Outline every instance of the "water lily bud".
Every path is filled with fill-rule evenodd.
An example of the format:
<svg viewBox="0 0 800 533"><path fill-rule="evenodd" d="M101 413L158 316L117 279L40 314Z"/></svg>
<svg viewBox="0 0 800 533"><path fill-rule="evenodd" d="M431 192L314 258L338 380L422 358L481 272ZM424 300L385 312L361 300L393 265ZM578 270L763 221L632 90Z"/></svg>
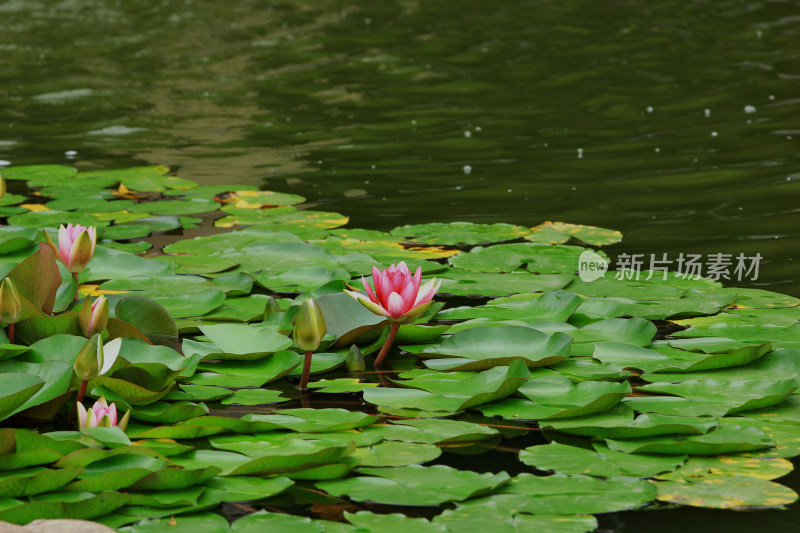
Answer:
<svg viewBox="0 0 800 533"><path fill-rule="evenodd" d="M20 297L13 282L10 278L5 278L0 285L0 322L7 324L15 324L20 320L21 314L21 304Z"/></svg>
<svg viewBox="0 0 800 533"><path fill-rule="evenodd" d="M360 372L365 370L365 361L363 355L361 351L357 345L353 344L350 348L346 357L346 367L349 372Z"/></svg>
<svg viewBox="0 0 800 533"><path fill-rule="evenodd" d="M296 344L304 351L313 351L317 349L326 331L326 327L324 317L320 309L312 299L308 299L304 301L295 317L294 328L294 339Z"/></svg>
<svg viewBox="0 0 800 533"><path fill-rule="evenodd" d="M96 228L77 225L68 224L68 226L60 226L58 234L58 246L55 245L50 237L45 233L46 241L57 249L57 257L66 267L69 272L76 274L84 270L90 261L94 253L96 244Z"/></svg>
<svg viewBox="0 0 800 533"><path fill-rule="evenodd" d="M88 381L95 378L99 375L100 369L103 368L104 356L103 344L99 334L94 334L81 349L77 357L74 365L74 369L77 376L81 381Z"/></svg>
<svg viewBox="0 0 800 533"><path fill-rule="evenodd" d="M263 319L266 320L273 315L281 311L280 306L277 301L274 297L270 297L267 302L265 308Z"/></svg>
<svg viewBox="0 0 800 533"><path fill-rule="evenodd" d="M130 416L130 410L118 421L117 409L116 404L109 405L103 396L91 407L88 411L81 402L77 403L78 424L79 428L100 427L110 427L117 426L124 431L126 429Z"/></svg>
<svg viewBox="0 0 800 533"><path fill-rule="evenodd" d="M84 335L89 337L97 333L101 333L105 330L108 320L108 300L102 295L97 298L92 305L91 299L88 295L80 312L79 320L80 326Z"/></svg>

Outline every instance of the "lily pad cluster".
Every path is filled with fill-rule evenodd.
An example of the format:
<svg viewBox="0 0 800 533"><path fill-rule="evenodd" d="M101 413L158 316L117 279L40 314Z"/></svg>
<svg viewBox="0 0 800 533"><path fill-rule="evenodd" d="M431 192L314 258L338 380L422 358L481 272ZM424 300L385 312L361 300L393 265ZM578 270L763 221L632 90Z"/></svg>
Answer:
<svg viewBox="0 0 800 533"><path fill-rule="evenodd" d="M622 238L614 230L550 222L535 227L465 223L404 225L387 232L346 228L344 215L303 209L303 197L236 185L204 186L170 175L166 166L82 172L61 165L4 168L9 191L0 201L0 270L18 284L26 305L13 342L0 332L0 520L22 524L37 518L86 518L129 532L162 531L175 524L186 530L246 532L271 528L318 532L418 530L436 532L506 531L589 532L598 527L594 514L675 504L722 509L783 507L798 496L776 480L793 470L790 458L800 455L800 299L757 289L726 288L711 280L643 272L638 279L617 279L614 272L588 283L576 276L579 255ZM438 301L413 323L400 325L387 367L374 369L370 362L388 334L388 324L342 291L359 289L360 276L402 261L442 280ZM71 368L85 342L77 321L83 297L105 295L110 315L104 338L121 338L120 354L109 371L89 381L86 396L105 399L132 414L128 427L76 427L68 415L78 384ZM99 241L93 259L77 278L56 264L43 235L66 222L98 227ZM296 386L304 351L292 341L293 318L307 298L313 298L324 316L327 332L312 359L310 393L298 393ZM527 438L515 475L491 468L481 455L511 436ZM475 458L468 469L460 456ZM152 242L169 243L151 251Z"/></svg>

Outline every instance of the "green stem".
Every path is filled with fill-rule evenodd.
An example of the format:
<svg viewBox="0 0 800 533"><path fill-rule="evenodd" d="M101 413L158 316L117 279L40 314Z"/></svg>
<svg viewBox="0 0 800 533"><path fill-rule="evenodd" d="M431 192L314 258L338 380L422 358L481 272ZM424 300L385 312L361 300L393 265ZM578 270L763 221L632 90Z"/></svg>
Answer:
<svg viewBox="0 0 800 533"><path fill-rule="evenodd" d="M301 381L298 389L306 390L309 379L311 363L312 355L312 351L306 351L305 356L302 374Z"/></svg>
<svg viewBox="0 0 800 533"><path fill-rule="evenodd" d="M9 339L9 344L13 344L14 343L15 331L15 324L9 324L8 326L7 335Z"/></svg>
<svg viewBox="0 0 800 533"><path fill-rule="evenodd" d="M73 276L75 280L76 284L76 292L75 296L74 301L78 301L79 299L80 294L78 288L79 284L78 279L78 273L73 273Z"/></svg>
<svg viewBox="0 0 800 533"><path fill-rule="evenodd" d="M380 365L384 360L394 340L400 325L398 322L392 322L388 337L384 345L376 358L374 362L375 365Z"/></svg>
<svg viewBox="0 0 800 533"><path fill-rule="evenodd" d="M76 401L69 413L68 419L73 419L77 412L77 403L82 402L85 396L86 390L88 385L88 381L81 381L81 384L78 393Z"/></svg>

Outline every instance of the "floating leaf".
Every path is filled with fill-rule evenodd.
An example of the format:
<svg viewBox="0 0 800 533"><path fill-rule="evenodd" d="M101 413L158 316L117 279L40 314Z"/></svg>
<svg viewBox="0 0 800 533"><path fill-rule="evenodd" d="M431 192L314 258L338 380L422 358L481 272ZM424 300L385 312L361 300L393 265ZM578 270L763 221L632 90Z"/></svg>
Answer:
<svg viewBox="0 0 800 533"><path fill-rule="evenodd" d="M682 482L662 481L655 483L658 490L657 499L661 501L691 506L721 509L746 509L750 507L781 507L797 500L798 496L794 491L780 484L748 476L721 476L716 478L695 482Z"/></svg>
<svg viewBox="0 0 800 533"><path fill-rule="evenodd" d="M586 381L575 384L569 379L561 376L544 376L529 381L520 387L518 394L524 395L528 400L509 398L478 408L487 416L500 416L504 418L528 420L577 417L608 410L632 392L628 382L623 383L596 381Z"/></svg>
<svg viewBox="0 0 800 533"><path fill-rule="evenodd" d="M346 495L356 501L367 501L395 505L436 506L446 502L463 500L492 491L509 480L509 476L503 472L496 474L479 474L468 471L461 471L442 465L427 467L416 465L391 468L359 468L356 472L367 475L347 479L320 482L315 485L325 491L337 496Z"/></svg>
<svg viewBox="0 0 800 533"><path fill-rule="evenodd" d="M587 244L597 246L602 246L616 243L622 240L622 235L619 231L591 226L548 221L532 228L530 234L524 238L534 242L560 244L564 243L573 238Z"/></svg>
<svg viewBox="0 0 800 533"><path fill-rule="evenodd" d="M476 374L470 378L459 382L441 383L436 388L436 393L416 389L372 388L364 391L364 400L377 405L395 409L406 408L430 411L456 412L510 395L528 378L529 373L523 362L515 361L508 367L496 367ZM418 384L430 388L432 384Z"/></svg>
<svg viewBox="0 0 800 533"><path fill-rule="evenodd" d="M661 473L673 471L684 463L686 456L662 456L620 453L598 444L592 450L555 443L544 445L535 445L522 450L519 457L522 462L541 470L551 470L561 474L573 475L583 474L604 478L609 478L618 476L651 477Z"/></svg>
<svg viewBox="0 0 800 533"><path fill-rule="evenodd" d="M450 223L432 223L400 226L390 231L391 235L402 236L413 242L428 244L455 245L471 245L512 240L525 236L530 232L529 228L504 223L488 224L476 224L468 222L454 222Z"/></svg>

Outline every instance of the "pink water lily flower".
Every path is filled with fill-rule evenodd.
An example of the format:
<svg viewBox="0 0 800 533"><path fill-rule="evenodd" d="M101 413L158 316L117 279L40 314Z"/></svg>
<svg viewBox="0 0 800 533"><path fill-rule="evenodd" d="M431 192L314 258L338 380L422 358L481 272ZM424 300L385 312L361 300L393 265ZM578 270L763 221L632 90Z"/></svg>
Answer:
<svg viewBox="0 0 800 533"><path fill-rule="evenodd" d="M78 402L77 404L79 428L96 427L108 427L119 426L124 432L129 418L129 412L118 422L118 418L116 404L109 405L103 396L89 409L85 409L82 403Z"/></svg>
<svg viewBox="0 0 800 533"><path fill-rule="evenodd" d="M70 272L74 274L78 273L85 269L94 254L96 243L96 228L69 224L65 228L64 224L59 227L58 240L58 257Z"/></svg>
<svg viewBox="0 0 800 533"><path fill-rule="evenodd" d="M349 295L357 300L373 313L386 317L391 324L388 338L375 360L375 364L381 364L386 356L400 325L412 322L425 312L433 304L432 299L442 282L433 279L421 285L422 270L419 266L412 276L405 262L401 262L397 265L392 265L387 269L382 271L373 266L373 289L364 277L361 278L367 295L354 291L346 291Z"/></svg>
<svg viewBox="0 0 800 533"><path fill-rule="evenodd" d="M362 281L367 295L352 291L345 291L374 313L387 317L391 322L407 323L412 321L427 310L441 283L433 279L420 286L422 270L419 266L412 276L405 262L400 262L397 266L393 265L382 271L373 266L373 277L374 290L363 276Z"/></svg>

